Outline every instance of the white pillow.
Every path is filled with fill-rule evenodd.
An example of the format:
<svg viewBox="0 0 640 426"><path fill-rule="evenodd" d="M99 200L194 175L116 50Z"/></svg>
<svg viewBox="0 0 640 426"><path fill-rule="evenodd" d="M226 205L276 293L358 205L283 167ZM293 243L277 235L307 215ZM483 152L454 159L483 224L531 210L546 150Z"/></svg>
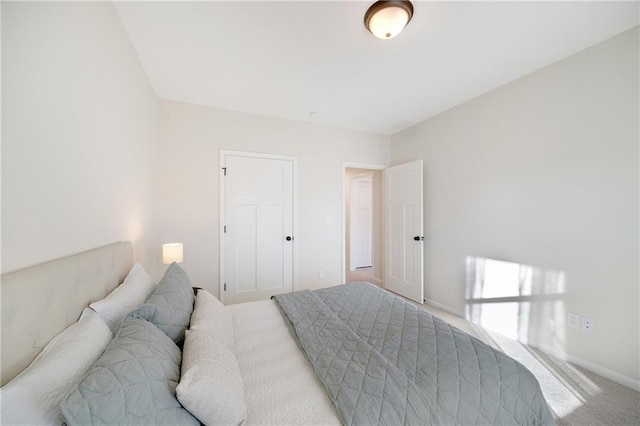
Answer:
<svg viewBox="0 0 640 426"><path fill-rule="evenodd" d="M224 345L235 353L235 338L233 326L233 322L230 310L221 303L217 298L207 291L200 289L197 293L189 329L203 332L221 341Z"/></svg>
<svg viewBox="0 0 640 426"><path fill-rule="evenodd" d="M202 423L208 425L238 425L246 420L247 412L241 375L235 355L222 342L203 332L186 330L183 352L181 378L176 390L177 397L181 404L195 416Z"/></svg>
<svg viewBox="0 0 640 426"><path fill-rule="evenodd" d="M156 284L139 263L136 263L128 274L123 283L116 288L106 297L89 305L103 320L109 327L115 336L120 328L121 322L126 315L140 306L154 290Z"/></svg>
<svg viewBox="0 0 640 426"><path fill-rule="evenodd" d="M60 409L60 403L73 386L77 384L88 370L101 355L112 338L111 331L98 315L86 307L80 319L51 340L29 366L17 376L0 389L0 417L3 424L63 424L63 419Z"/></svg>

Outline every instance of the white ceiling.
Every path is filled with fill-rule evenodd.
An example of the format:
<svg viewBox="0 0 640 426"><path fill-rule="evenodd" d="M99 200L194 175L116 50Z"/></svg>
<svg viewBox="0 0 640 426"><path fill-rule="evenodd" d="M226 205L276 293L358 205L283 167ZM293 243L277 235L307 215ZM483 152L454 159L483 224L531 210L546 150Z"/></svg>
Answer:
<svg viewBox="0 0 640 426"><path fill-rule="evenodd" d="M242 1L178 2L135 2L115 3L118 13L157 95L162 98L383 134L392 134L637 25L640 11L638 2L414 2L414 18L401 34L390 40L377 40L363 26L363 16L372 2L351 1L296 2ZM314 118L310 117L311 112L320 113Z"/></svg>

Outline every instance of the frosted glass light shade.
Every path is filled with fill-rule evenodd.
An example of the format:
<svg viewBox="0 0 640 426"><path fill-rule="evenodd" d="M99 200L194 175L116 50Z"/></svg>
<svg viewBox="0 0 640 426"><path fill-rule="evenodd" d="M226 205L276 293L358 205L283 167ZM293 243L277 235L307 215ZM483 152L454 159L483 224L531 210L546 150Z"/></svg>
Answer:
<svg viewBox="0 0 640 426"><path fill-rule="evenodd" d="M162 252L163 264L170 264L174 262L179 263L183 262L183 243L170 243L168 244L163 244L162 248Z"/></svg>
<svg viewBox="0 0 640 426"><path fill-rule="evenodd" d="M369 31L378 38L383 39L393 38L402 31L411 19L413 14L413 7L410 1L378 1L371 6L367 11L365 15L365 25Z"/></svg>

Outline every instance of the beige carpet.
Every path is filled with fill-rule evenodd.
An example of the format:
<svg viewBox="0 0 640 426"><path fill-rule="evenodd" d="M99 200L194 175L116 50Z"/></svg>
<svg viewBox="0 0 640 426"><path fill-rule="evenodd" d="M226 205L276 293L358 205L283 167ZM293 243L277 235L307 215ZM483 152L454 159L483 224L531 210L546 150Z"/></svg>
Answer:
<svg viewBox="0 0 640 426"><path fill-rule="evenodd" d="M537 377L544 395L550 407L558 425L588 426L593 425L640 425L640 393L611 381L593 373L510 339L482 328L463 319L429 305L420 305L431 313L494 347L499 349L523 364Z"/></svg>
<svg viewBox="0 0 640 426"><path fill-rule="evenodd" d="M485 332L484 342L491 339L496 347L519 361L533 372L537 378L558 425L640 425L640 393L611 381L591 372L500 335Z"/></svg>
<svg viewBox="0 0 640 426"><path fill-rule="evenodd" d="M373 282L373 271L371 267L365 268L358 268L354 271L346 270L346 283L361 282Z"/></svg>

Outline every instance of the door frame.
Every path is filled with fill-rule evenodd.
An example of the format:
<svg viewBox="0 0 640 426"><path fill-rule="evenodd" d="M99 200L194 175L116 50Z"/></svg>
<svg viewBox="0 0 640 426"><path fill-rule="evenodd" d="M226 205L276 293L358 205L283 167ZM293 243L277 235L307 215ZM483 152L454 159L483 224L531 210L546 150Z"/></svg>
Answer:
<svg viewBox="0 0 640 426"><path fill-rule="evenodd" d="M388 167L388 164L377 164L343 161L342 164L341 185L342 200L341 198L342 210L341 237L342 243L341 270L341 282L346 284L346 186L345 177L347 168L354 168L370 170L377 170L381 171ZM385 255L384 250L384 234L383 236L382 247L381 245L383 260ZM383 187L381 191L385 191ZM378 242L374 242L375 245ZM376 259L372 259L373 262Z"/></svg>
<svg viewBox="0 0 640 426"><path fill-rule="evenodd" d="M298 269L297 264L297 245L294 241L298 234L297 227L297 174L297 157L277 154L261 153L230 150L221 149L219 153L219 261L219 298L222 304L226 304L226 292L224 291L225 269L226 260L225 255L225 249L224 228L226 221L226 189L224 175L224 170L226 163L226 156L232 156L292 161L292 165L292 225L294 240L292 255L292 291L297 291L297 273Z"/></svg>

